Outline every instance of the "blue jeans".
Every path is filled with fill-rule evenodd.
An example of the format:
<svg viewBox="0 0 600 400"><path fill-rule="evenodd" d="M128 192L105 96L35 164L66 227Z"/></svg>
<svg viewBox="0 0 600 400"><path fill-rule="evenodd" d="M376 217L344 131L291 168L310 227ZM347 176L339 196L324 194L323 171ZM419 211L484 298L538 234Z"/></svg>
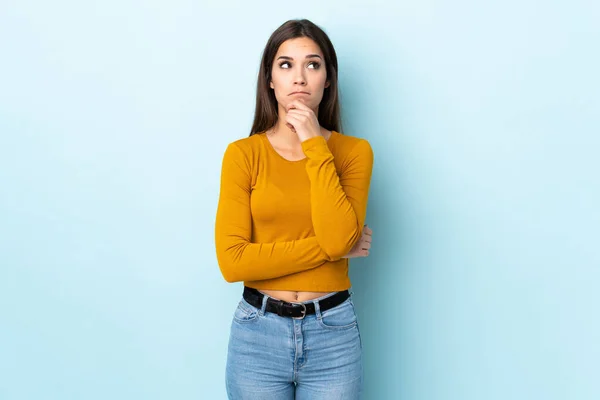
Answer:
<svg viewBox="0 0 600 400"><path fill-rule="evenodd" d="M226 386L229 399L238 400L331 400L336 399L351 400L360 398L363 382L362 345L352 297L335 307L321 313L317 301L332 295L332 293L303 303L315 302L316 314L307 315L304 319L294 319L264 312L268 296L264 296L261 308L254 307L242 298L235 310L231 326L226 367Z"/></svg>

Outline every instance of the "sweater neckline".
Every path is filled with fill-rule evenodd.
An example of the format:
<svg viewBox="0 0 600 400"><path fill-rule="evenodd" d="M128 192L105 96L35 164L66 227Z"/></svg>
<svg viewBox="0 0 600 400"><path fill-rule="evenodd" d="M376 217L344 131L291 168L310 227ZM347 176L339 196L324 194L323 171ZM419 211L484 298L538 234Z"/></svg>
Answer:
<svg viewBox="0 0 600 400"><path fill-rule="evenodd" d="M266 136L266 132L262 132L259 136L263 137L263 139L266 143L267 148L278 157L283 160L289 163L293 164L306 162L306 161L308 157L305 156L304 158L297 160L290 160L284 157L275 149L270 141ZM329 144L332 140L334 136L334 135L339 134L335 131L331 129L331 134L329 138L325 141Z"/></svg>

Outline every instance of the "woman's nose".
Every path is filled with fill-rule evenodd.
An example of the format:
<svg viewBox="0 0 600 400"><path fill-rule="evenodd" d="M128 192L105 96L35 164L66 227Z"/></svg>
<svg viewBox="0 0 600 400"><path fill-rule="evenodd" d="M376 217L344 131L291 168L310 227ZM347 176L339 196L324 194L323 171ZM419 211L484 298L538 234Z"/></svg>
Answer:
<svg viewBox="0 0 600 400"><path fill-rule="evenodd" d="M294 82L295 84L299 84L304 85L306 82L304 75L302 71L298 72L297 71L296 76Z"/></svg>

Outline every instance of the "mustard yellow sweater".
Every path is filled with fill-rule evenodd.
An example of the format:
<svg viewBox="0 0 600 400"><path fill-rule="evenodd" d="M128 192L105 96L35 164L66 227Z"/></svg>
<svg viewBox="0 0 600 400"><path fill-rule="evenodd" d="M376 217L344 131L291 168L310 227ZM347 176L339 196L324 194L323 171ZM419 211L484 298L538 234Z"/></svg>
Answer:
<svg viewBox="0 0 600 400"><path fill-rule="evenodd" d="M301 142L306 158L298 161L289 161L276 152L264 132L230 143L225 151L222 162L221 183L215 226L215 239L217 260L224 279L229 282L243 281L245 286L268 290L319 291L336 291L348 289L351 285L348 275L348 259L343 258L360 238L364 224L373 162L372 148L367 140L349 136L333 131L329 139L319 136Z"/></svg>

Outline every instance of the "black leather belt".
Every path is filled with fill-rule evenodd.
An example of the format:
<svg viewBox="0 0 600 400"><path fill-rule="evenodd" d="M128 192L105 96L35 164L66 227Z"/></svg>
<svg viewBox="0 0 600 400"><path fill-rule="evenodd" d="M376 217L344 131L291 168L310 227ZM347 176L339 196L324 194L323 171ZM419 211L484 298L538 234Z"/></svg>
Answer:
<svg viewBox="0 0 600 400"><path fill-rule="evenodd" d="M313 302L305 303L292 303L268 297L265 311L274 313L280 316L289 317L296 319L303 319L306 315L315 314L315 306ZM347 289L336 293L322 300L318 301L319 307L321 312L325 311L338 305L345 301L351 295ZM256 289L244 286L243 298L250 304L257 308L261 309L264 296L261 292Z"/></svg>

